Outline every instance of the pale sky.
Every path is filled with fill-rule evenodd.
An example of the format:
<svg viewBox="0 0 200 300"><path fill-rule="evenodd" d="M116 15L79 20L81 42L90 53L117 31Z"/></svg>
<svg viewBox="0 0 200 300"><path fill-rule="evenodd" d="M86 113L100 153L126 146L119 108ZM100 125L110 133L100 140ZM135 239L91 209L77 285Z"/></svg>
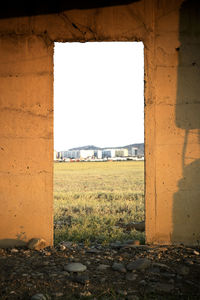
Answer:
<svg viewBox="0 0 200 300"><path fill-rule="evenodd" d="M54 149L58 151L65 150L74 147L89 145L93 145L101 147L112 147L144 142L144 65L143 42L89 42L87 43L55 43L54 56Z"/></svg>

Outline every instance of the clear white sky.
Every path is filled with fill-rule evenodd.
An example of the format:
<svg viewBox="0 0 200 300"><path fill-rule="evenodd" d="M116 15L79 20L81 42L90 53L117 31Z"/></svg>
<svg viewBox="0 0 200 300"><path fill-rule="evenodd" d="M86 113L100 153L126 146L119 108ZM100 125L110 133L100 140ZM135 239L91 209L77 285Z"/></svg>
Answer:
<svg viewBox="0 0 200 300"><path fill-rule="evenodd" d="M144 67L143 42L89 42L87 43L55 43L54 62L54 149L58 151L80 146L91 145L102 147L122 146L134 143L139 143L144 141Z"/></svg>

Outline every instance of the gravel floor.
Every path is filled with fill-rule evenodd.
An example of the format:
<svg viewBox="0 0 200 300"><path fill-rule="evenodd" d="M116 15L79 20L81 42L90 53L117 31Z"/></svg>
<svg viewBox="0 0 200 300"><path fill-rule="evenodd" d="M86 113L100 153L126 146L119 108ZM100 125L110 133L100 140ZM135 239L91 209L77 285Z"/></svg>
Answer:
<svg viewBox="0 0 200 300"><path fill-rule="evenodd" d="M82 244L74 244L70 242L63 242L55 248L48 248L38 251L26 249L0 249L0 300L10 299L30 299L34 300L65 299L126 299L130 300L149 299L200 299L200 248L166 246L161 246L135 245L131 240L124 243L117 242L105 247L96 244L89 247Z"/></svg>

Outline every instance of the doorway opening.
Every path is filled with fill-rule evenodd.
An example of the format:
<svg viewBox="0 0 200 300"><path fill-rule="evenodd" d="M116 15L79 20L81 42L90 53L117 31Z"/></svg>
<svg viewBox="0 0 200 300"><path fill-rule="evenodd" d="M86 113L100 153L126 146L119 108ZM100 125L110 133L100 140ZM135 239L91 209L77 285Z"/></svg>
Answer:
<svg viewBox="0 0 200 300"><path fill-rule="evenodd" d="M145 225L144 172L144 48L142 42L90 42L88 43L55 43L54 56L54 236L55 244L65 241L90 244L95 243L103 244L131 242L145 243L144 229Z"/></svg>

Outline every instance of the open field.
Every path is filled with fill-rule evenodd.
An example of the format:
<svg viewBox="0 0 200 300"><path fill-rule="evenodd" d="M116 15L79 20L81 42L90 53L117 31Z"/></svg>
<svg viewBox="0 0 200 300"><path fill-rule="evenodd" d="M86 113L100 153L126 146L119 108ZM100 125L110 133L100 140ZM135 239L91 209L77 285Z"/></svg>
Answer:
<svg viewBox="0 0 200 300"><path fill-rule="evenodd" d="M144 234L128 229L127 224L144 220L144 161L126 161L124 162L98 162L54 163L54 225L55 243L68 240L69 241L83 242L87 244L95 242L106 244L113 241L137 238L144 243Z"/></svg>

